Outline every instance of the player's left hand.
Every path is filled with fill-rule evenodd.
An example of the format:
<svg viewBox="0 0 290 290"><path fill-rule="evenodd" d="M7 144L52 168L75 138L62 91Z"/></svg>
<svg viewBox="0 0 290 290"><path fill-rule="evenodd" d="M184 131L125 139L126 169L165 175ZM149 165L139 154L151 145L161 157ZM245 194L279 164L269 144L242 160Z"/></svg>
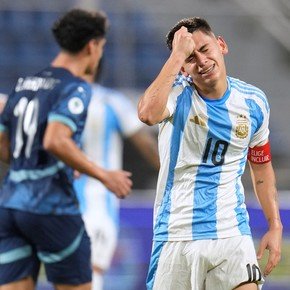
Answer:
<svg viewBox="0 0 290 290"><path fill-rule="evenodd" d="M282 232L282 228L277 228L273 229L269 229L269 230L263 237L260 243L260 245L257 254L257 259L260 260L263 256L266 249L270 252L268 258L267 263L264 269L263 274L265 276L269 275L274 268L276 267L279 262L281 258L281 254Z"/></svg>

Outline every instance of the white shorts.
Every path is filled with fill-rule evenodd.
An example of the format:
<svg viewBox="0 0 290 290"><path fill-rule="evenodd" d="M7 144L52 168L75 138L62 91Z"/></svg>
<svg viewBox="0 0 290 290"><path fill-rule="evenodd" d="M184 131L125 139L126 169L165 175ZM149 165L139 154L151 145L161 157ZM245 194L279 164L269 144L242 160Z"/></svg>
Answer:
<svg viewBox="0 0 290 290"><path fill-rule="evenodd" d="M253 242L251 236L239 236L230 238L214 240L202 240L178 242L154 242L147 281L147 290L231 290L243 283L249 283L253 282L259 285L260 289L264 281L256 259L256 254Z"/></svg>
<svg viewBox="0 0 290 290"><path fill-rule="evenodd" d="M84 221L86 229L91 241L91 260L93 265L97 266L101 269L105 271L109 268L117 245L117 241L118 231L117 227L114 221L108 216L104 214L105 215L94 217L90 217L83 216Z"/></svg>
<svg viewBox="0 0 290 290"><path fill-rule="evenodd" d="M92 264L105 271L109 268L117 245L117 240L119 229L119 200L111 193L99 182L89 177L85 186L83 189L82 197L84 200L82 203L83 218L86 228L86 229L91 241L91 258Z"/></svg>

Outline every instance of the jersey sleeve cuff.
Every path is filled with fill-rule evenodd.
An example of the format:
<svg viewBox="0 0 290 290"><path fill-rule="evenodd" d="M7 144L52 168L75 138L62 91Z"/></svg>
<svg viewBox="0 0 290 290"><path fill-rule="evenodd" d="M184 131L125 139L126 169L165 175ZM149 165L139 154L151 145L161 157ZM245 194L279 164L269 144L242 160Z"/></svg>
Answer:
<svg viewBox="0 0 290 290"><path fill-rule="evenodd" d="M69 118L63 115L54 114L50 114L48 118L48 122L59 122L64 124L70 128L73 132L76 132L77 128L76 124Z"/></svg>
<svg viewBox="0 0 290 290"><path fill-rule="evenodd" d="M2 124L0 124L0 132L4 132L7 131L7 127Z"/></svg>

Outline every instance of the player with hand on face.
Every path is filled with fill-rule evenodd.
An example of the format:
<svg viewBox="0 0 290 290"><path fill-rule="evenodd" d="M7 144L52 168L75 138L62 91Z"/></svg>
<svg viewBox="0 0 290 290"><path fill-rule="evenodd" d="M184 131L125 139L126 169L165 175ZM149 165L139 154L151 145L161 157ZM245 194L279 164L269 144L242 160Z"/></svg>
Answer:
<svg viewBox="0 0 290 290"><path fill-rule="evenodd" d="M181 20L170 31L167 36L167 43L171 53L158 75L140 99L138 107L140 120L149 125L159 124L159 151L161 164L154 210L154 240L147 282L147 289L161 290L213 290L255 290L263 284L263 276L267 276L279 262L281 251L282 225L280 220L274 171L272 167L269 140L269 106L266 96L261 90L254 86L227 75L224 57L228 51L228 46L221 36L216 37L205 19L194 17ZM269 228L261 241L257 256L254 248L241 178L247 161L247 154L251 170L254 188L268 223ZM265 269L260 270L257 259L263 256L266 249L270 252Z"/></svg>

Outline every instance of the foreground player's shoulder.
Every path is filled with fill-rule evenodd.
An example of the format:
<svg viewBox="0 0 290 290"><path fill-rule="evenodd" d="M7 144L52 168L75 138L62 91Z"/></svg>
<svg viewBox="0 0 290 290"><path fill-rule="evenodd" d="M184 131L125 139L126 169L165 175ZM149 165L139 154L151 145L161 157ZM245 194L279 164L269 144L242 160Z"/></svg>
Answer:
<svg viewBox="0 0 290 290"><path fill-rule="evenodd" d="M176 77L172 87L171 95L180 95L187 87L191 87L193 84L191 77L188 76L188 77L185 76L180 73Z"/></svg>
<svg viewBox="0 0 290 290"><path fill-rule="evenodd" d="M71 128L74 133L81 124L81 127L87 115L87 111L90 101L91 95L90 90L91 92L90 86L86 82L77 80L72 80L74 81L64 82L60 90L60 95L58 101L54 103L52 108L49 113L48 120L50 122L57 121L63 123Z"/></svg>
<svg viewBox="0 0 290 290"><path fill-rule="evenodd" d="M192 84L192 80L190 76L187 77L180 73L176 76L176 77L173 84L173 87L180 86L184 87L189 86L193 85Z"/></svg>
<svg viewBox="0 0 290 290"><path fill-rule="evenodd" d="M69 101L69 103L76 103L78 102L83 103L84 106L88 106L89 103L91 99L92 93L91 87L88 83L83 80L77 78L72 81L65 83L62 89L62 95L63 99Z"/></svg>
<svg viewBox="0 0 290 290"><path fill-rule="evenodd" d="M264 107L268 112L269 108L269 105L267 97L263 90L262 90L256 86L253 85L241 80L232 77L228 77L228 80L230 84L232 90L235 90L238 94L242 96L246 99L252 100L257 104L262 107Z"/></svg>

